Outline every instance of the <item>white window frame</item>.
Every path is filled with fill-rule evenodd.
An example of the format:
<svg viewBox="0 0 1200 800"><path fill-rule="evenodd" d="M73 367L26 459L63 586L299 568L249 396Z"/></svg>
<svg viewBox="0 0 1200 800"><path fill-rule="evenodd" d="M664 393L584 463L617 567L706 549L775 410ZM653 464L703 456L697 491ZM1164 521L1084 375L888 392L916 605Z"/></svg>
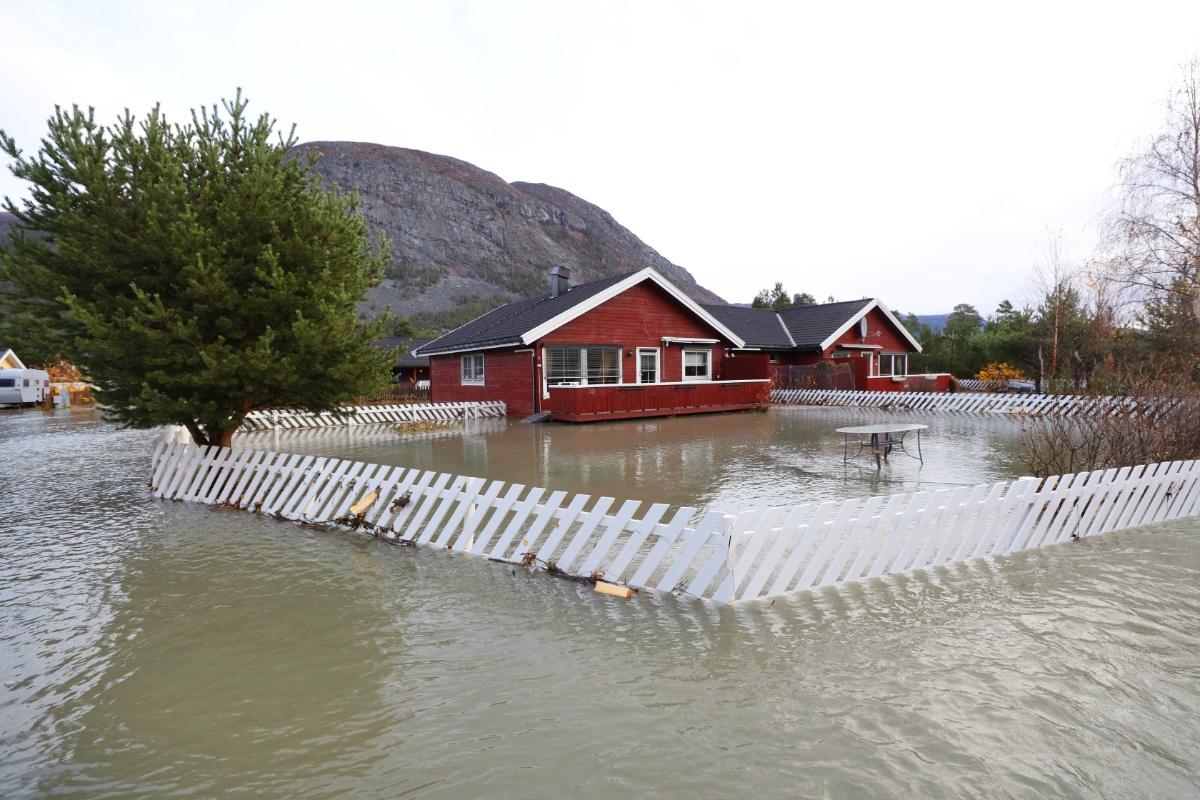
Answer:
<svg viewBox="0 0 1200 800"><path fill-rule="evenodd" d="M711 348L683 348L681 356L681 378L683 382L712 382L712 352ZM686 374L687 364L687 355L690 353L704 353L706 361L706 373L704 377L694 376L689 376Z"/></svg>
<svg viewBox="0 0 1200 800"><path fill-rule="evenodd" d="M461 385L468 386L480 386L485 385L485 353L468 353L460 356L460 373ZM478 379L467 377L467 366L468 360L473 361L478 358L478 369L479 375Z"/></svg>
<svg viewBox="0 0 1200 800"><path fill-rule="evenodd" d="M647 385L650 383L661 383L662 374L661 371L661 354L659 348L636 348L636 376L638 384ZM654 362L655 380L652 382L646 382L642 380L642 354L654 354Z"/></svg>
<svg viewBox="0 0 1200 800"><path fill-rule="evenodd" d="M877 364L875 370L877 377L905 378L908 374L907 353L881 352L877 354L873 363ZM890 370L887 374L882 372L882 359L888 357L891 363ZM903 359L904 367L902 372L896 372L896 359Z"/></svg>
<svg viewBox="0 0 1200 800"><path fill-rule="evenodd" d="M543 367L543 380L548 387L563 386L604 386L623 385L624 349L619 345L544 345L542 349ZM550 383L550 361L547 351L555 349L570 350L578 351L580 358L580 376L577 382L562 384ZM588 380L588 350L616 351L617 377L616 383L602 382L593 383Z"/></svg>

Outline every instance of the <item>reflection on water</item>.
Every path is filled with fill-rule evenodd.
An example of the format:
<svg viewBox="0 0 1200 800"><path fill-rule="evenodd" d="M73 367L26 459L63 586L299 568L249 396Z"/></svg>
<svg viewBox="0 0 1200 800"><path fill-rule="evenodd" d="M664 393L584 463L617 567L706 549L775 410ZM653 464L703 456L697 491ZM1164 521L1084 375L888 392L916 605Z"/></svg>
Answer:
<svg viewBox="0 0 1200 800"><path fill-rule="evenodd" d="M309 452L604 495L731 511L765 505L782 505L857 496L897 493L1007 480L1022 474L1018 456L1020 421L1004 416L882 414L858 409L776 408L767 413L721 414L579 425L559 424L528 425L504 420L478 420L446 430L404 435L387 425L246 434L234 440L240 446L295 452ZM834 432L838 427L884 420L929 423L920 441L925 463L897 454L879 471L865 454L844 465L842 436ZM910 437L908 444L915 453L916 439Z"/></svg>
<svg viewBox="0 0 1200 800"><path fill-rule="evenodd" d="M1193 520L916 576L904 576L736 609L654 595L618 602L579 585L476 558L396 548L354 534L324 533L242 513L151 500L144 489L150 434L113 431L85 413L0 413L0 676L0 796L7 797L594 797L730 796L753 787L755 796L1189 798L1200 794L1200 523ZM463 463L562 481L586 470L555 458L605 438L598 427L575 434L500 430L448 448ZM684 455L647 442L639 455L605 453L585 468L594 480L662 481L661 473L725 472L727 461L759 458L710 437ZM785 432L777 457L803 464L802 446L827 457L830 442ZM404 445L432 460L449 437ZM853 485L814 467L812 486ZM780 424L770 415L744 415L751 426ZM766 441L743 431L747 452ZM812 426L824 430L844 423L832 416ZM526 465L509 436L525 436L524 452Z"/></svg>

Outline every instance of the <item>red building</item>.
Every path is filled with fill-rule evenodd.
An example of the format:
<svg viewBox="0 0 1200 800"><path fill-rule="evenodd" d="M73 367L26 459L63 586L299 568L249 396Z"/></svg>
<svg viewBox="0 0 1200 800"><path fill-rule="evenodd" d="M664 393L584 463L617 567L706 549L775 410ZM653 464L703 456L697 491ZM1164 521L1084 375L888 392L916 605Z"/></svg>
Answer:
<svg viewBox="0 0 1200 800"><path fill-rule="evenodd" d="M416 350L414 356L429 356L432 402L504 400L511 415L524 416L544 411L566 422L751 409L769 404L769 367L766 355L742 351L744 340L652 268L571 287L565 269L553 268L549 294L504 305Z"/></svg>
<svg viewBox="0 0 1200 800"><path fill-rule="evenodd" d="M811 305L801 305L780 311L723 305L705 305L707 310L745 339L747 351L752 348L768 355L776 385L799 387L831 373L844 378L834 388L880 391L948 391L950 378L949 374L912 374L909 369L909 355L922 351L920 345L890 310L878 299L865 298L860 300ZM814 368L823 364L831 368L823 371Z"/></svg>
<svg viewBox="0 0 1200 800"><path fill-rule="evenodd" d="M517 417L547 411L555 420L584 421L751 409L769 404L771 365L810 364L826 359L846 359L863 375L864 387L885 371L887 388L903 388L908 353L921 348L889 311L875 300L805 307L778 313L762 309L698 304L651 268L571 287L565 269L554 267L549 294L504 305L413 351L413 356L429 359L432 402L503 400Z"/></svg>

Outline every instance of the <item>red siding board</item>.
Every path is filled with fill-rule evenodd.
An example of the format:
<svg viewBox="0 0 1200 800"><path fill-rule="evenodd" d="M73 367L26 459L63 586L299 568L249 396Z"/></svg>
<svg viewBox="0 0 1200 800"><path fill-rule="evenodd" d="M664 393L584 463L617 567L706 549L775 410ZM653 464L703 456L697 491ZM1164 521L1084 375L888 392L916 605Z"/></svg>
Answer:
<svg viewBox="0 0 1200 800"><path fill-rule="evenodd" d="M463 385L461 379L461 354L430 356L431 384L431 402L458 402L500 400L507 404L509 415L523 417L533 413L532 352L516 352L517 348L482 351L484 358L484 385Z"/></svg>
<svg viewBox="0 0 1200 800"><path fill-rule="evenodd" d="M712 346L712 364L715 371L724 357L724 349L731 344L715 330L656 285L647 281L634 286L603 304L548 334L539 341L539 355L543 345L619 345L622 349L622 382L632 383L637 381L636 348L660 348L660 382L682 381L682 345L663 346L660 340L664 337L719 339L719 343Z"/></svg>

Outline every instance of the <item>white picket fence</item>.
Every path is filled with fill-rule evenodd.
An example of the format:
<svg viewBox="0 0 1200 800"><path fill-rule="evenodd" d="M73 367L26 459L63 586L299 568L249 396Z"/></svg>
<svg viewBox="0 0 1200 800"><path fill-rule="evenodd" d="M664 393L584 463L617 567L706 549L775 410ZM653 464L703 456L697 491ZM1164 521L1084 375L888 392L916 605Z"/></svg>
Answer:
<svg viewBox="0 0 1200 800"><path fill-rule="evenodd" d="M247 415L240 429L244 431L325 427L358 424L383 423L444 422L468 419L505 416L507 412L506 404L501 401L376 405L364 405L341 408L341 414L325 413L318 414L294 409L278 409L254 411Z"/></svg>
<svg viewBox="0 0 1200 800"><path fill-rule="evenodd" d="M776 389L771 392L772 403L783 405L846 406L870 407L895 410L977 413L1014 413L1034 416L1052 414L1069 416L1084 413L1108 413L1131 410L1134 405L1133 399L1117 397L1090 397L1074 395L1041 395L957 393L883 392L812 389Z"/></svg>
<svg viewBox="0 0 1200 800"><path fill-rule="evenodd" d="M934 491L751 510L733 514L629 501L550 490L499 481L308 455L244 449L199 448L189 443L161 441L154 452L151 488L158 497L240 508L302 523L339 525L369 532L389 542L439 547L589 580L602 580L644 590L669 591L722 602L760 599L1013 552L1200 513L1200 461L1174 462Z"/></svg>

